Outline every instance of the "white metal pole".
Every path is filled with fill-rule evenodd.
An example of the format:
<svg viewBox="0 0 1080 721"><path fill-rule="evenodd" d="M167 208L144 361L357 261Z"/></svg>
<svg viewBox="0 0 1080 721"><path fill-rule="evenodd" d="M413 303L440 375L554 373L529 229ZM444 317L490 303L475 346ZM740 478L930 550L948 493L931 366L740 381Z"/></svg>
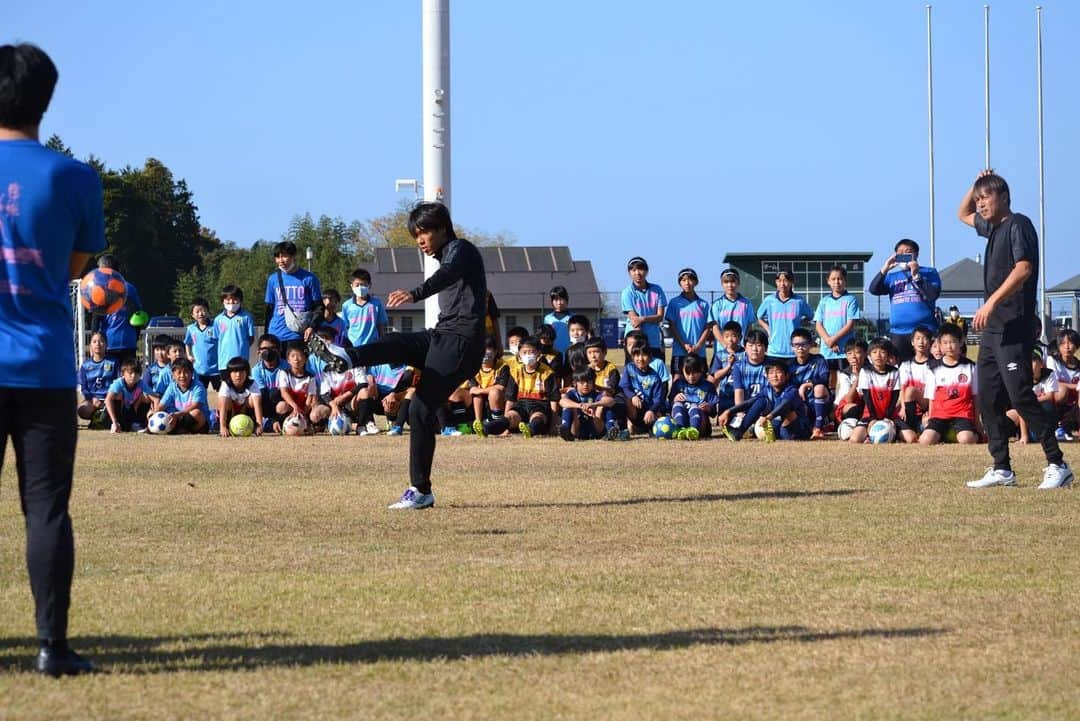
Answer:
<svg viewBox="0 0 1080 721"><path fill-rule="evenodd" d="M990 149L990 46L989 23L990 5L984 5L984 112L985 134L985 168L991 168Z"/></svg>
<svg viewBox="0 0 1080 721"><path fill-rule="evenodd" d="M932 30L932 23L931 18L932 6L927 3L926 8L927 36L927 81L928 103L928 144L929 166L929 234L930 266L936 268L935 217L934 127L933 96Z"/></svg>
<svg viewBox="0 0 1080 721"><path fill-rule="evenodd" d="M1046 305L1046 239L1045 216L1044 187L1044 152L1043 119L1043 67L1042 36L1042 6L1036 6L1037 32L1037 67L1038 139L1039 191L1039 211L1040 219L1039 242L1040 273L1039 278L1039 315L1042 321L1042 337L1044 341L1049 337L1048 321L1050 313ZM1074 318L1074 327L1076 322Z"/></svg>
<svg viewBox="0 0 1080 721"><path fill-rule="evenodd" d="M449 0L422 0L422 22L423 66L422 76L423 180L424 200L438 201L450 208L451 153L450 132L450 67ZM425 301L425 324L429 329L437 323L438 305L436 296ZM429 277L440 267L434 258L425 257L424 266L425 278Z"/></svg>

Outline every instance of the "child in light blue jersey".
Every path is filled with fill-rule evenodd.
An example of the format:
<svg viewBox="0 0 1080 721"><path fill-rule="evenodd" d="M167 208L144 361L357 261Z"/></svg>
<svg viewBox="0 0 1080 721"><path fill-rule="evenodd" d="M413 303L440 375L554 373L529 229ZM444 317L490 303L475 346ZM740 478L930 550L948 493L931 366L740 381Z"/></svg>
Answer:
<svg viewBox="0 0 1080 721"><path fill-rule="evenodd" d="M334 288L328 288L323 291L323 302L321 327L328 327L333 330L332 343L339 346L345 346L347 339L348 325L339 313L342 303L340 293Z"/></svg>
<svg viewBox="0 0 1080 721"><path fill-rule="evenodd" d="M172 382L172 368L174 363L178 360L185 357L185 347L181 340L176 338L170 338L167 344L166 350L167 366L158 375L156 383L151 389L153 397L157 400L161 398L168 387Z"/></svg>
<svg viewBox="0 0 1080 721"><path fill-rule="evenodd" d="M743 333L739 323L735 321L729 321L724 324L721 335L721 342L717 344L710 369L709 380L717 389L718 396L717 405L718 412L725 410L735 404L734 396L733 373L734 367L737 362L745 358L745 352L740 343Z"/></svg>
<svg viewBox="0 0 1080 721"><path fill-rule="evenodd" d="M847 291L847 272L844 266L837 264L831 267L827 279L831 294L821 298L814 315L816 330L820 340L820 353L827 361L830 372L838 371L845 360L845 348L848 341L854 337L854 324L861 316L857 298Z"/></svg>
<svg viewBox="0 0 1080 721"><path fill-rule="evenodd" d="M546 315L543 320L544 324L551 325L555 332L554 348L559 354L564 354L571 344L569 329L569 321L572 316L568 309L569 298L567 289L563 286L557 285L550 290L549 295L552 311Z"/></svg>
<svg viewBox="0 0 1080 721"><path fill-rule="evenodd" d="M220 385L220 375L218 369L218 338L215 324L211 322L208 301L202 298L194 298L191 313L194 322L187 326L184 341L187 351L187 357L192 362L198 381L206 388L212 387L216 390Z"/></svg>
<svg viewBox="0 0 1080 721"><path fill-rule="evenodd" d="M647 337L651 351L657 357L663 357L663 348L660 325L665 316L667 301L666 296L660 286L647 282L648 264L642 257L634 257L628 262L627 269L632 283L621 292L621 309L627 319L624 335L628 335L632 330L641 330Z"/></svg>
<svg viewBox="0 0 1080 721"><path fill-rule="evenodd" d="M180 358L172 364L172 381L161 398L154 405L150 413L161 411L169 413L173 420L173 433L205 433L209 426L209 412L206 389L195 377L193 364L186 358Z"/></svg>
<svg viewBox="0 0 1080 721"><path fill-rule="evenodd" d="M709 437L711 433L710 417L714 414L718 398L715 387L705 376L705 362L697 355L686 355L682 370L682 376L672 382L669 398L672 418L677 428L676 438L683 440L696 440Z"/></svg>
<svg viewBox="0 0 1080 721"><path fill-rule="evenodd" d="M684 359L690 355L695 355L705 360L705 344L709 336L709 327L708 323L709 305L695 293L699 278L693 268L685 268L679 271L678 280L682 292L673 298L667 308L665 315L672 340L671 374L674 379L680 375Z"/></svg>
<svg viewBox="0 0 1080 721"><path fill-rule="evenodd" d="M827 362L822 355L811 353L813 342L810 332L798 327L791 335L791 343L795 356L790 366L790 372L793 384L797 387L800 400L807 404L812 411L814 421L811 439L821 439L825 437L829 423L832 401L828 386L830 373Z"/></svg>
<svg viewBox="0 0 1080 721"><path fill-rule="evenodd" d="M152 346L152 359L143 370L142 380L152 393L157 386L162 373L170 377L169 362L167 351L170 339L168 335L160 334L153 339Z"/></svg>
<svg viewBox="0 0 1080 721"><path fill-rule="evenodd" d="M231 358L238 357L248 360L255 335L255 325L252 315L242 307L244 296L243 290L238 286L230 284L223 287L221 291L221 299L223 310L213 321L217 332L217 367L222 374Z"/></svg>
<svg viewBox="0 0 1080 721"><path fill-rule="evenodd" d="M634 346L631 352L631 362L625 366L620 382L623 394L627 401L625 408L629 427L639 432L649 432L654 422L667 412L667 400L670 377L664 364L652 357L645 342Z"/></svg>
<svg viewBox="0 0 1080 721"><path fill-rule="evenodd" d="M150 389L141 378L141 364L136 358L128 358L120 363L120 376L110 384L106 398L106 407L111 423L111 432L144 432L146 427L147 413L151 405Z"/></svg>
<svg viewBox="0 0 1080 721"><path fill-rule="evenodd" d="M739 324L744 335L751 330L756 318L753 303L739 292L740 284L740 277L738 271L729 267L722 272L721 279L724 294L714 302L710 308L708 320L711 325L717 347L722 341L722 334L724 326L728 323L733 321Z"/></svg>
<svg viewBox="0 0 1080 721"><path fill-rule="evenodd" d="M352 346L358 347L380 339L385 335L389 323L383 302L371 293L371 275L365 268L358 268L350 275L350 286L353 296L342 305L342 315L347 328L347 338Z"/></svg>
<svg viewBox="0 0 1080 721"><path fill-rule="evenodd" d="M758 320L769 337L769 346L767 352L768 357L789 360L795 356L790 346L790 336L793 330L800 326L802 322L812 320L813 311L802 296L794 292L795 276L791 271L781 270L775 275L776 293L765 298L758 310Z"/></svg>
<svg viewBox="0 0 1080 721"><path fill-rule="evenodd" d="M278 372L282 369L280 340L273 334L267 333L259 336L257 348L259 360L252 370L251 376L260 388L261 405L264 418L263 427L264 432L280 433L283 417L277 413L278 404L282 401L278 380Z"/></svg>
<svg viewBox="0 0 1080 721"><path fill-rule="evenodd" d="M117 361L106 357L107 349L107 337L103 331L92 333L89 344L89 356L81 365L78 376L80 389L84 400L77 408L78 417L90 421L92 428L104 428L107 420L106 397L111 383L117 376Z"/></svg>

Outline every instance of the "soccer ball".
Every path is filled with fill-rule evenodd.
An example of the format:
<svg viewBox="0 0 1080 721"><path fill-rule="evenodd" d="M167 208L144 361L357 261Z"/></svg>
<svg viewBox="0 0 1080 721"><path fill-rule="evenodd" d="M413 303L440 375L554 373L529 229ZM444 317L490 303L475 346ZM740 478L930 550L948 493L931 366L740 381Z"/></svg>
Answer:
<svg viewBox="0 0 1080 721"><path fill-rule="evenodd" d="M303 435L307 429L307 421L302 415L294 415L288 417L283 424L283 431L285 435L294 436Z"/></svg>
<svg viewBox="0 0 1080 721"><path fill-rule="evenodd" d="M147 426L150 433L155 434L166 434L173 430L175 423L174 418L168 413L164 411L159 411L150 416Z"/></svg>
<svg viewBox="0 0 1080 721"><path fill-rule="evenodd" d="M837 428L837 432L838 438L842 441L849 441L853 431L858 425L858 420L854 418L844 418Z"/></svg>
<svg viewBox="0 0 1080 721"><path fill-rule="evenodd" d="M254 433L255 427L254 421L250 416L243 414L237 414L232 417L229 422L229 430L232 435L238 437L249 437Z"/></svg>
<svg viewBox="0 0 1080 721"><path fill-rule="evenodd" d="M655 438L660 439L671 439L676 431L675 425L669 416L664 416L657 419L653 424L652 433Z"/></svg>
<svg viewBox="0 0 1080 721"><path fill-rule="evenodd" d="M347 434L349 430L349 422L345 415L340 415L330 417L327 422L327 430L330 435L335 436L343 436Z"/></svg>
<svg viewBox="0 0 1080 721"><path fill-rule="evenodd" d="M892 443L896 437L896 429L895 424L890 420L886 419L882 419L873 422L868 429L868 437L871 443L876 444L885 444Z"/></svg>
<svg viewBox="0 0 1080 721"><path fill-rule="evenodd" d="M760 419L755 423L753 429L755 437L759 440L766 440L765 429L765 424L771 421Z"/></svg>
<svg viewBox="0 0 1080 721"><path fill-rule="evenodd" d="M950 426L942 438L942 442L947 443L958 443L958 429L954 426Z"/></svg>
<svg viewBox="0 0 1080 721"><path fill-rule="evenodd" d="M79 296L80 302L84 309L95 315L108 315L119 311L124 305L126 301L126 285L122 276L115 270L108 268L99 268L87 273L79 282Z"/></svg>

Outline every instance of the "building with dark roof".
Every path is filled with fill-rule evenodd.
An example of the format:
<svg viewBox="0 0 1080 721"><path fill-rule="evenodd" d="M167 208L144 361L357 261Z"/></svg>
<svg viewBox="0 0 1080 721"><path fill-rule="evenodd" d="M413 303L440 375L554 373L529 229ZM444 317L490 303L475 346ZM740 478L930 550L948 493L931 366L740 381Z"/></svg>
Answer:
<svg viewBox="0 0 1080 721"><path fill-rule="evenodd" d="M573 260L568 246L491 246L478 248L484 260L488 286L500 310L500 333L504 339L506 329L519 324L534 331L542 322L542 318L550 311L549 291L553 286L562 285L568 290L571 312L585 314L595 325L603 303L590 261ZM374 264L370 268L374 292L382 298L395 289L411 289L423 283L423 255L416 247L376 248ZM387 309L390 325L402 332L418 330L424 327L423 302Z"/></svg>

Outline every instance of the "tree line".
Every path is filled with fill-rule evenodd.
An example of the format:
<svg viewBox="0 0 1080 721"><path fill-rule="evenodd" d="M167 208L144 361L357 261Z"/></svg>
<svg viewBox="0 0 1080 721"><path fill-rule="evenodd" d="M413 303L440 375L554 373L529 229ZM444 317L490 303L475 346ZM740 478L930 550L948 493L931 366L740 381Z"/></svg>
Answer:
<svg viewBox="0 0 1080 721"><path fill-rule="evenodd" d="M313 248L312 271L318 275L324 288L335 287L347 297L347 279L352 270L373 262L376 247L415 246L406 226L411 203L403 201L386 214L363 221L321 215L316 219L308 212L293 216L286 230L274 241L260 239L246 248L218 237L215 231L201 224L193 194L184 179L178 179L162 161L151 157L140 167L108 168L102 160L92 155L84 160L99 173L103 186L107 252L116 256L125 277L137 287L145 308L151 315L170 313L185 315L195 297L205 297L215 308L221 287L229 283L239 285L245 293L245 306L262 325L264 312L263 295L267 278L273 268L272 248L280 239L294 242L299 250L298 261L306 266L305 248ZM481 245L503 245L515 243L513 235L458 227L455 232ZM75 158L58 135L50 136L45 146Z"/></svg>

